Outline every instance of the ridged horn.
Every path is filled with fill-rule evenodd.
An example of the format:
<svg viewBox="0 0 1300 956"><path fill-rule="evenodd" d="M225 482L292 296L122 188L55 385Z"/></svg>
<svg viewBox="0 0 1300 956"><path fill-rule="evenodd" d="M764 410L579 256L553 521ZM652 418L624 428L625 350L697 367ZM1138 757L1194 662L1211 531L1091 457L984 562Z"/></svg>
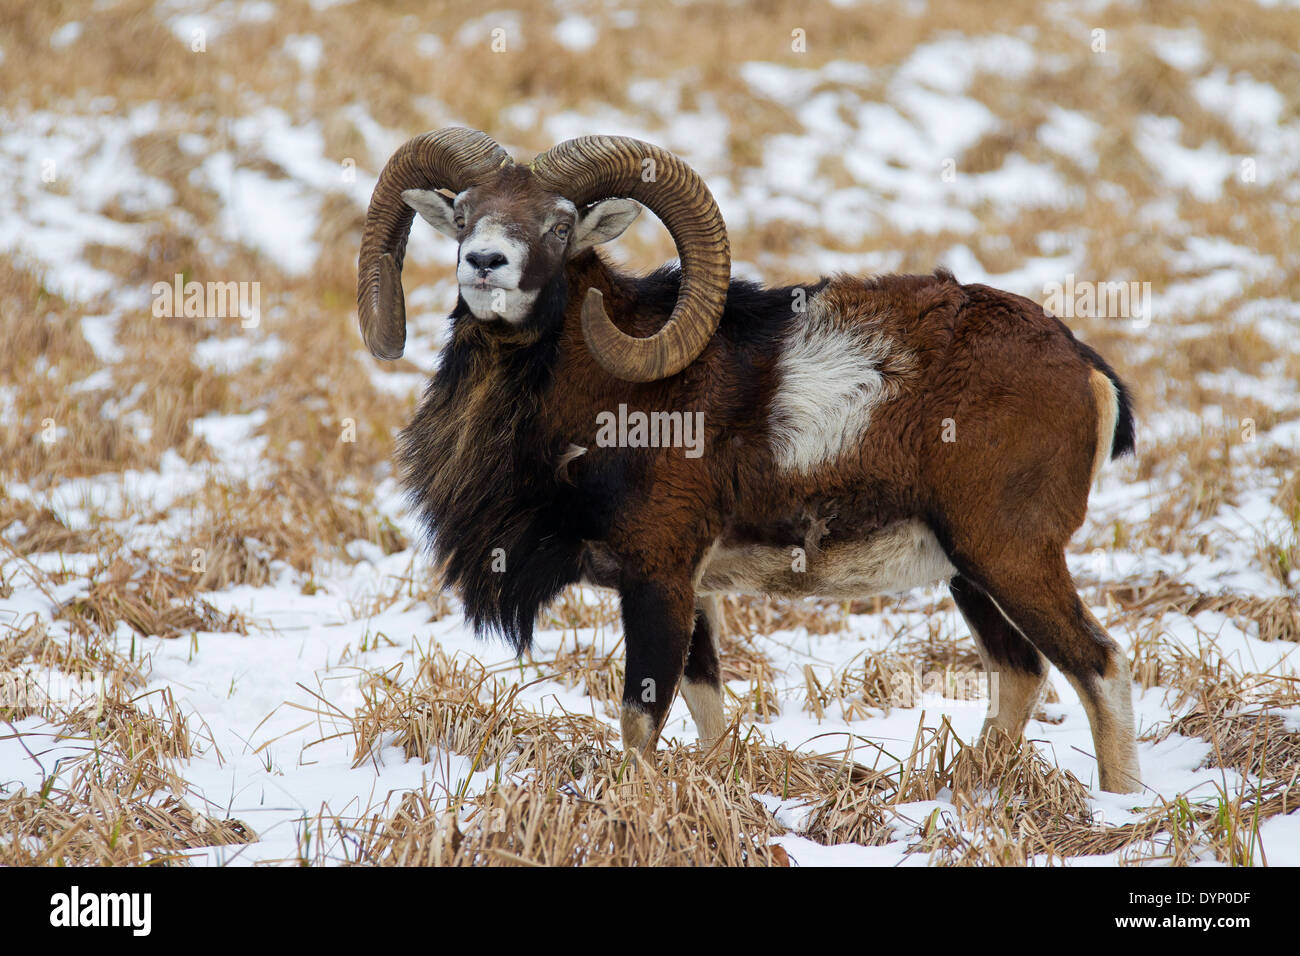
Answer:
<svg viewBox="0 0 1300 956"><path fill-rule="evenodd" d="M701 178L684 161L660 147L627 137L589 136L564 141L535 158L530 168L546 189L563 195L580 208L605 198L626 197L640 201L664 223L674 240L682 265L682 284L670 319L657 333L644 339L630 336L618 329L605 313L600 292L590 289L582 307L583 330L587 345L597 362L611 374L628 381L649 382L676 374L697 358L716 330L724 307L730 279L730 251L725 225L713 197Z"/></svg>
<svg viewBox="0 0 1300 956"><path fill-rule="evenodd" d="M495 141L480 131L452 127L426 133L408 140L393 154L381 172L370 201L359 255L357 303L361 331L368 349L379 358L393 360L403 355L406 331L401 271L414 210L401 198L406 189L447 189L457 193L484 181L512 159Z"/></svg>

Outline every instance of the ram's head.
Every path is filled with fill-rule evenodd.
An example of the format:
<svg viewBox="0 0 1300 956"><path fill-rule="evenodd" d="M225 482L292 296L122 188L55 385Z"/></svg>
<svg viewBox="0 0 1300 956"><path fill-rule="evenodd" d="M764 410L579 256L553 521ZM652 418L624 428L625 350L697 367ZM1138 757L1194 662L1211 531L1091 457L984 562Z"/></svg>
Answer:
<svg viewBox="0 0 1300 956"><path fill-rule="evenodd" d="M477 320L525 322L542 288L579 252L619 236L636 217L641 202L664 222L677 246L684 273L679 297L669 321L653 337L637 338L626 335L607 317L599 291L589 289L582 308L583 333L594 358L612 374L631 381L651 381L677 373L699 355L717 327L730 279L730 257L725 227L713 198L699 176L680 159L661 148L626 137L585 137L560 143L525 166L518 165L485 133L453 127L416 137L399 148L382 171L370 202L359 262L358 308L363 336L372 353L385 360L400 357L405 345L405 316L400 274L413 211L459 243L457 275L461 296Z"/></svg>

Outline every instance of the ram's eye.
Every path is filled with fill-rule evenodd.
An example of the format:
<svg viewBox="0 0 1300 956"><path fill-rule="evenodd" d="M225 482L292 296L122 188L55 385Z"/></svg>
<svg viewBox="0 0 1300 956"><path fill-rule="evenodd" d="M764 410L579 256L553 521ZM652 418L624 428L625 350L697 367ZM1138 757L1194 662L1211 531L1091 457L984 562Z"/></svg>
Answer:
<svg viewBox="0 0 1300 956"><path fill-rule="evenodd" d="M466 220L464 216L459 214L454 217L454 223L458 229L464 229L466 224Z"/></svg>
<svg viewBox="0 0 1300 956"><path fill-rule="evenodd" d="M562 241L567 241L570 235L572 227L567 223L559 223L553 227L554 234Z"/></svg>

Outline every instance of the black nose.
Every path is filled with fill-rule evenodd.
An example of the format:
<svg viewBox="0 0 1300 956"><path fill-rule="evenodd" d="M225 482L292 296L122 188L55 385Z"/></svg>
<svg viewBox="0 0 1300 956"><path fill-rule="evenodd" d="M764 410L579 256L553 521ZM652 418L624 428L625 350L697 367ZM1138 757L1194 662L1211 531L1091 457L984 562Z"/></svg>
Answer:
<svg viewBox="0 0 1300 956"><path fill-rule="evenodd" d="M485 273L506 264L508 259L501 253L494 251L490 252L475 252L466 254L465 258L467 263L476 270Z"/></svg>

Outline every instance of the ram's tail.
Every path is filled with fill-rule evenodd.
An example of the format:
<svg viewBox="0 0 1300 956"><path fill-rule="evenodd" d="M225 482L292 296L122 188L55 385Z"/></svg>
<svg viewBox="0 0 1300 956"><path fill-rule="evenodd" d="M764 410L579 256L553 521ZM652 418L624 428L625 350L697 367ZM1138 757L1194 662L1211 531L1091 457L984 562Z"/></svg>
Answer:
<svg viewBox="0 0 1300 956"><path fill-rule="evenodd" d="M1092 473L1094 482L1105 461L1135 452L1135 426L1130 393L1113 369L1092 349L1079 343L1085 357L1093 367L1090 378L1098 415L1098 438Z"/></svg>

